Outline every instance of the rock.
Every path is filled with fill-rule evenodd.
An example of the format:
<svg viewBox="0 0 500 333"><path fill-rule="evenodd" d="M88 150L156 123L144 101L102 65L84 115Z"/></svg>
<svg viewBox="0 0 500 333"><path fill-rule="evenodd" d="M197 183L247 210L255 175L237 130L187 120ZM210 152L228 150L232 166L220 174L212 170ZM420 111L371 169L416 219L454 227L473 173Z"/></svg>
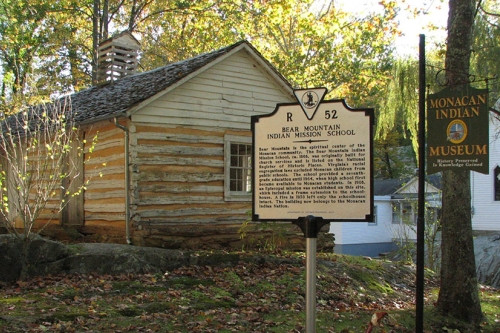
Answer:
<svg viewBox="0 0 500 333"><path fill-rule="evenodd" d="M68 273L77 273L86 274L90 273L105 274L138 273L163 273L168 270L189 264L189 255L184 253L183 251L148 247L139 247L130 245L118 244L96 243L83 243L72 246L74 253L70 256L64 259L64 267L66 267Z"/></svg>
<svg viewBox="0 0 500 333"><path fill-rule="evenodd" d="M102 274L153 273L161 273L188 264L192 261L191 256L183 251L118 244L87 243L72 245L68 245L38 237L31 242L27 252L27 264L24 274L25 278L50 274L72 273L87 274L91 273ZM22 258L23 240L12 235L0 235L0 281L7 282L13 282L20 279L22 272Z"/></svg>
<svg viewBox="0 0 500 333"><path fill-rule="evenodd" d="M241 260L253 261L261 263L272 259L259 256L247 256L243 258L237 254L231 253L224 254L218 253L209 253L201 255L187 251L119 244L101 243L86 243L67 245L39 237L35 237L28 250L28 265L25 272L25 277L31 277L49 274L73 273L80 274L121 274L162 273L182 266L193 265L219 265L230 266L236 264ZM484 235L477 235L474 240L478 282L500 288L500 233ZM20 278L22 267L22 256L23 240L12 235L0 235L0 281L7 282L14 282Z"/></svg>
<svg viewBox="0 0 500 333"><path fill-rule="evenodd" d="M21 271L21 259L22 243L13 235L0 235L0 281L9 282L16 281L20 275Z"/></svg>
<svg viewBox="0 0 500 333"><path fill-rule="evenodd" d="M476 236L474 240L475 255L477 276L480 283L492 286L500 289L500 233L496 233L494 234Z"/></svg>
<svg viewBox="0 0 500 333"><path fill-rule="evenodd" d="M31 242L28 250L27 263L23 278L27 278L49 274L125 274L162 273L182 266L195 265L233 265L238 263L240 255L232 254L212 254L200 255L185 251L150 247L143 247L121 244L99 243L85 243L68 245L38 237ZM13 282L20 279L22 272L22 252L23 240L11 235L0 235L0 264L2 268L0 272L0 281L7 282Z"/></svg>
<svg viewBox="0 0 500 333"><path fill-rule="evenodd" d="M69 252L67 248L63 244L36 236L30 243L27 252L26 269L24 273L27 277L46 274L52 272L46 266L60 259L68 256ZM0 264L2 268L0 275L0 281L5 281L10 282L18 280L22 273L22 257L24 242L24 236L17 237L14 235L0 235Z"/></svg>
<svg viewBox="0 0 500 333"><path fill-rule="evenodd" d="M67 245L38 237L32 241L28 253L28 265L24 273L24 278L53 274L128 274L159 273L163 274L167 271L184 266L194 265L205 266L229 266L236 265L241 260L259 263L276 260L277 264L294 260L285 258L274 258L258 255L251 255L242 257L238 254L230 253L208 252L204 254L196 252L150 247L144 247L122 244L100 243L86 243ZM2 268L0 272L0 281L7 282L13 282L19 280L21 275L21 256L23 244L22 240L10 235L0 235L0 264Z"/></svg>

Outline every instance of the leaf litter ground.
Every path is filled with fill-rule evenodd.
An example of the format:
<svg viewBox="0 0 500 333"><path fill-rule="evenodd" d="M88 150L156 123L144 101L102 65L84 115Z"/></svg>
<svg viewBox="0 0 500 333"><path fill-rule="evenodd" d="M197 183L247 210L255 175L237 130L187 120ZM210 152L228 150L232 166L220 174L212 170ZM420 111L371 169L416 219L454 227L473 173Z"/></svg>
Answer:
<svg viewBox="0 0 500 333"><path fill-rule="evenodd" d="M65 275L41 277L11 285L3 285L0 291L0 331L5 332L284 332L304 332L305 314L305 265L304 254L296 254L257 261L241 261L235 265L181 267L163 274L119 275ZM390 312L378 332L411 332L414 319L414 271L413 267L387 261L345 256L320 255L318 260L317 279L317 332L364 332L372 315L378 311ZM430 274L425 282L428 290L426 298L430 306L435 295L436 279Z"/></svg>

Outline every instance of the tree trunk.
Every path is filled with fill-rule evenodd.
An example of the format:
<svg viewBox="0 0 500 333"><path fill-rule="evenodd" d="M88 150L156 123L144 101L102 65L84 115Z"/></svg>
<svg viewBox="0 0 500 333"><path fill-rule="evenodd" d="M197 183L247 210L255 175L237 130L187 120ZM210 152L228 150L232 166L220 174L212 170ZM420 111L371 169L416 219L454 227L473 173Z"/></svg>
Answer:
<svg viewBox="0 0 500 333"><path fill-rule="evenodd" d="M103 7L101 21L102 29L101 40L105 40L108 39L109 35L109 0L104 0L103 3Z"/></svg>
<svg viewBox="0 0 500 333"><path fill-rule="evenodd" d="M439 311L445 315L454 317L477 325L483 319L478 293L473 242L471 215L470 171L464 170L462 171L443 171L442 206L442 249L441 286L437 306ZM449 5L448 32L446 59L445 58L447 83L452 87L468 83L468 77L475 6L475 0L450 0Z"/></svg>
<svg viewBox="0 0 500 333"><path fill-rule="evenodd" d="M96 85L98 79L97 75L98 71L98 48L100 40L99 31L100 14L99 16L100 8L100 0L94 0L93 3L92 26L92 85Z"/></svg>
<svg viewBox="0 0 500 333"><path fill-rule="evenodd" d="M472 323L480 324L482 315L478 292L471 222L470 193L470 175L469 170L456 172L452 171L443 172L443 179L442 236L441 286L437 306L441 313Z"/></svg>
<svg viewBox="0 0 500 333"><path fill-rule="evenodd" d="M384 150L384 159L387 169L388 178L392 179L394 176L393 171L391 166L391 162L389 154L389 148L388 144L384 144L383 146Z"/></svg>

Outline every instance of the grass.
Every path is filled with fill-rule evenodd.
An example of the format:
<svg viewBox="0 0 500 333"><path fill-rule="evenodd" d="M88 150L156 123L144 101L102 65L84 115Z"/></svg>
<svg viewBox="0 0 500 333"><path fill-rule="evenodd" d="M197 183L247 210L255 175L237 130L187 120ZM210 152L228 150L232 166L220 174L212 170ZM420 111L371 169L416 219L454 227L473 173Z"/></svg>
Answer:
<svg viewBox="0 0 500 333"><path fill-rule="evenodd" d="M140 331L165 332L303 332L305 323L305 269L302 254L294 255L296 260L285 263L240 263L231 267L185 267L160 275L94 276L65 276L41 278L14 285L0 286L0 332L69 332L86 330L104 332L135 332ZM382 328L386 332L413 332L415 325L413 290L415 274L412 267L381 260L369 260L365 258L333 255L319 255L317 274L317 332L364 332L374 311L387 311L389 315ZM461 333L473 331L467 324L441 317L434 309L438 287L431 272L427 272L428 279L426 283L425 328L428 333L445 329L459 329ZM480 332L500 332L500 290L481 286L480 293L485 319Z"/></svg>

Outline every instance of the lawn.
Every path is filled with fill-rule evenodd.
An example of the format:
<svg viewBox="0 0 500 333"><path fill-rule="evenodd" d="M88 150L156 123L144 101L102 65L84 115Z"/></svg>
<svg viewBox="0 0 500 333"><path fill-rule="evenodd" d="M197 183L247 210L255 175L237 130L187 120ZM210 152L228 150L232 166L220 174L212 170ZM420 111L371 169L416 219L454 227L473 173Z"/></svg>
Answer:
<svg viewBox="0 0 500 333"><path fill-rule="evenodd" d="M5 332L218 332L305 332L305 259L303 253L268 258L259 262L243 260L236 265L202 266L183 267L157 275L70 275L48 276L1 286L0 293L0 331ZM388 261L346 256L319 254L317 276L317 332L364 332L373 314L382 311L389 313L383 320L383 326L373 332L414 332L414 267ZM468 328L462 323L450 322L436 314L433 305L437 296L438 285L432 272L427 272L425 328L427 332L453 332L457 326L464 333ZM482 332L500 332L500 290L481 286L480 290L483 310L486 316Z"/></svg>

